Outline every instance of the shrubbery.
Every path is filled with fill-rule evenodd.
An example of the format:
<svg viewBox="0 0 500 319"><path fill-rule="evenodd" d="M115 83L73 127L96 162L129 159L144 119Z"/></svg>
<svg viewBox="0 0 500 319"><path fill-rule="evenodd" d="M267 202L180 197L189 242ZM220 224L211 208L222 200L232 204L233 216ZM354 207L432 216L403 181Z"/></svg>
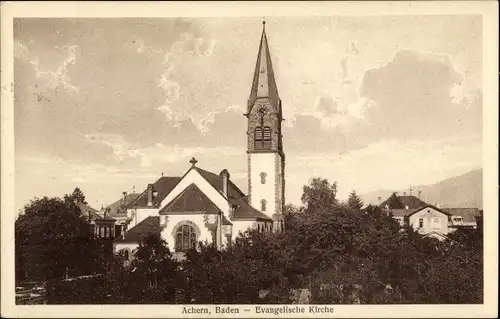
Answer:
<svg viewBox="0 0 500 319"><path fill-rule="evenodd" d="M117 258L116 263L108 263L108 271L104 276L71 282L56 282L49 293L49 303L216 303L240 304L249 303L292 303L294 289L305 288L311 292L310 303L360 303L364 304L393 303L482 303L483 288L482 230L458 231L444 241L423 237L409 228L401 229L398 223L375 207L370 206L363 210L359 209L357 200L351 197L351 205L340 203L335 199L336 186L317 179L304 189L304 205L298 209L287 205L285 231L278 233L261 233L250 231L240 235L235 242L219 251L210 245L201 244L198 250L188 252L184 261L175 261L164 241L157 235L144 238L130 266L124 267Z"/></svg>

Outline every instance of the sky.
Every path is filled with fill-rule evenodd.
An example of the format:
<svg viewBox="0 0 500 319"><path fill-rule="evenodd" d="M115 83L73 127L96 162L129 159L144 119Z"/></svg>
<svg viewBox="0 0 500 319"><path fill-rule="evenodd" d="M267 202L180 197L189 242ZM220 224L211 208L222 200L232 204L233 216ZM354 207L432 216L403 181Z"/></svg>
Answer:
<svg viewBox="0 0 500 319"><path fill-rule="evenodd" d="M226 167L233 181L246 193L247 188L246 119L243 115L249 95L262 27L262 17L226 18L85 19L27 18L14 20L14 57L15 200L16 212L34 197L62 196L77 187L82 189L90 205L98 209L119 199L123 191L139 192L162 176L182 176L190 167L189 160L195 156L199 167L218 173ZM283 141L286 158L286 203L299 204L303 185L316 175L338 183L339 198L344 199L353 190L361 194L380 189L398 190L412 185L429 184L482 167L482 22L480 16L436 16L383 16L271 17L266 19L266 31L284 116Z"/></svg>

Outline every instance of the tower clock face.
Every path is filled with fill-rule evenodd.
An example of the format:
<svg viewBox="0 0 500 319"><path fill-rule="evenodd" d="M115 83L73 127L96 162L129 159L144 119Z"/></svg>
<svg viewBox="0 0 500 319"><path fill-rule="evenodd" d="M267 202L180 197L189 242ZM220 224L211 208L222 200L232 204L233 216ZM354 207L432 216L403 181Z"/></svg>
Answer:
<svg viewBox="0 0 500 319"><path fill-rule="evenodd" d="M265 107L261 106L258 110L258 114L261 116L263 116L267 114L268 112Z"/></svg>

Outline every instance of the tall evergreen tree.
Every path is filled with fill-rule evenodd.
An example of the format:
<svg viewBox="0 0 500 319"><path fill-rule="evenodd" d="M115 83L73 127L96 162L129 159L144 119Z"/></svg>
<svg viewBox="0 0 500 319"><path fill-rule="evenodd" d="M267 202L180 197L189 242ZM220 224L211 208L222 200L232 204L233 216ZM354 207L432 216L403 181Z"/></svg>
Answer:
<svg viewBox="0 0 500 319"><path fill-rule="evenodd" d="M348 207L355 211L361 211L361 210L363 207L363 203L361 199L356 193L354 190L350 193L347 203Z"/></svg>

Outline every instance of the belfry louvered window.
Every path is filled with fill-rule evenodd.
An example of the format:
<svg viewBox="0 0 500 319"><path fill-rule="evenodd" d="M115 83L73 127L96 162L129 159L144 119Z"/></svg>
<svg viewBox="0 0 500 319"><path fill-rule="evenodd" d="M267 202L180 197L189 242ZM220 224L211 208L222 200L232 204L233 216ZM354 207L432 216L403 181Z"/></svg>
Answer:
<svg viewBox="0 0 500 319"><path fill-rule="evenodd" d="M264 127L263 132L263 149L270 149L271 147L271 131L270 127Z"/></svg>
<svg viewBox="0 0 500 319"><path fill-rule="evenodd" d="M261 127L257 127L255 128L254 137L254 146L256 150L258 150L262 149L262 144L263 136L262 129Z"/></svg>

